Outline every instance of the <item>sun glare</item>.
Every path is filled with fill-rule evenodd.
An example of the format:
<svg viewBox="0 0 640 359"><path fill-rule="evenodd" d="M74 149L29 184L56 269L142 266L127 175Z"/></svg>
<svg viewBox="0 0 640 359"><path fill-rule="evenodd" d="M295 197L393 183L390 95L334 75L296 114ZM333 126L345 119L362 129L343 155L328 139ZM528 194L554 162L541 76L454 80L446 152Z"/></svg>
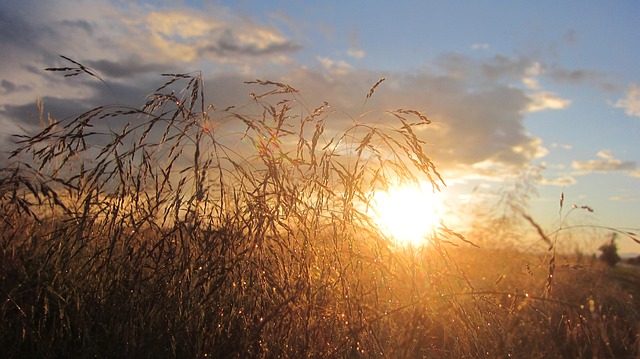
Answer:
<svg viewBox="0 0 640 359"><path fill-rule="evenodd" d="M440 223L439 209L440 205L439 193L433 191L430 184L422 184L421 186L413 185L404 185L391 188L387 191L376 192L373 199L370 213L374 221L383 233L402 245L409 244L416 246L423 245Z"/></svg>

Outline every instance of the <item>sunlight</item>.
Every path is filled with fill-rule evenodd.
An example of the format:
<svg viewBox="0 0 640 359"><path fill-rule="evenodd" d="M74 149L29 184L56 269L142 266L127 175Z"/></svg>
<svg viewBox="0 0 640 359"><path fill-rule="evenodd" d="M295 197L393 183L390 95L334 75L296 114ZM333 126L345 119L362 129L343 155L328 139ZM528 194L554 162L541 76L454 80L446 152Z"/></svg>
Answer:
<svg viewBox="0 0 640 359"><path fill-rule="evenodd" d="M421 185L401 186L393 187L386 191L376 192L371 203L372 207L370 213L371 217L383 233L400 244L409 244L416 246L423 245L440 223L439 209L441 205L441 200L438 192L433 192L430 184L422 183Z"/></svg>

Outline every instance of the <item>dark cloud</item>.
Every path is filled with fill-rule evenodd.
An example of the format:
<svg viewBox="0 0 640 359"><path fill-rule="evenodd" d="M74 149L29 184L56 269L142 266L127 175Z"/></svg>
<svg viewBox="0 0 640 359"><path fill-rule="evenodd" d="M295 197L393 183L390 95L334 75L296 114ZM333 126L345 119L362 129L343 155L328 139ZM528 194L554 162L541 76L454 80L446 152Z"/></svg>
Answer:
<svg viewBox="0 0 640 359"><path fill-rule="evenodd" d="M556 80L562 81L574 84L582 83L588 80L594 76L594 74L589 72L585 70L568 70L555 67L550 73L550 76Z"/></svg>
<svg viewBox="0 0 640 359"><path fill-rule="evenodd" d="M301 90L302 100L307 108L314 108L326 100L336 112L328 126L337 129L352 125L354 120L375 122L385 118L389 121L394 120L384 116L383 111L404 108L422 111L433 120L432 126L421 133L429 144L428 151L446 167L465 166L486 162L516 167L526 164L542 152L541 143L526 131L523 121L524 114L531 100L524 92L505 83L496 83L486 88L469 79L452 75L442 75L422 73L410 75L398 73L385 74L363 71L353 71L343 76L329 76L319 70L299 69L284 78L285 82ZM386 76L387 81L381 84L363 109L366 95L373 84L382 76ZM363 117L359 116L364 112L372 111ZM475 68L483 64L471 63Z"/></svg>
<svg viewBox="0 0 640 359"><path fill-rule="evenodd" d="M220 32L220 34L214 44L204 46L199 49L199 56L205 56L210 53L223 57L234 56L259 56L270 55L280 53L287 53L299 50L301 46L292 41L288 40L267 40L263 42L248 42L240 40L236 35L232 29L227 28Z"/></svg>
<svg viewBox="0 0 640 359"><path fill-rule="evenodd" d="M530 100L521 90L505 85L497 85L487 88L480 87L473 91L465 90L469 87L476 87L476 85L454 77L441 77L434 81L431 77L424 75L417 75L407 80L404 86L407 94L398 94L397 97L410 96L418 103L425 104L424 110L442 129L433 133L432 141L440 159L449 163L458 163L467 165L487 161L499 162L515 165L524 164L532 158L535 150L531 135L527 134L523 122L523 114Z"/></svg>
<svg viewBox="0 0 640 359"><path fill-rule="evenodd" d="M597 71L586 69L579 69L569 70L556 64L551 67L546 75L552 80L560 83L574 85L589 85L607 91L621 90L615 85L616 81L611 76Z"/></svg>
<svg viewBox="0 0 640 359"><path fill-rule="evenodd" d="M27 5L29 1L22 2L18 1L1 1L0 6L0 49L13 45L32 44L38 40L39 36L39 31L27 20L31 17L25 16L29 10ZM7 52L1 51L5 54Z"/></svg>
<svg viewBox="0 0 640 359"><path fill-rule="evenodd" d="M40 99L44 105L43 118L43 122L47 121L48 115L57 120L68 118L83 113L91 108L90 104L82 100L62 99L47 96ZM22 105L5 105L3 110L0 111L0 115L23 128L33 130L37 130L41 124L41 120L39 116L39 110L35 102Z"/></svg>
<svg viewBox="0 0 640 359"><path fill-rule="evenodd" d="M491 59L481 64L482 74L486 77L487 81L492 82L507 80L512 81L520 79L528 67L531 66L531 61L525 58L513 58L501 55L496 55Z"/></svg>
<svg viewBox="0 0 640 359"><path fill-rule="evenodd" d="M17 86L18 85L16 85L10 81L4 80L4 79L0 82L0 86L4 91L6 93L12 92L16 90Z"/></svg>
<svg viewBox="0 0 640 359"><path fill-rule="evenodd" d="M41 128L42 122L47 123L49 117L56 121L67 120L78 116L99 106L122 106L140 108L146 101L147 96L151 95L154 89L160 85L163 79L159 76L153 80L138 78L130 83L124 84L112 82L107 78L105 84L94 78L82 78L72 77L63 79L61 75L59 81L72 85L76 83L87 87L87 96L82 98L49 96L44 96L39 99L43 107L43 118L41 118L35 97L32 102L20 105L5 104L0 111L0 117L16 124L23 128L35 131ZM98 128L107 128L106 122L93 124ZM115 118L110 122L117 125L119 120Z"/></svg>
<svg viewBox="0 0 640 359"><path fill-rule="evenodd" d="M165 72L169 72L172 70L170 66L164 64L149 62L147 62L143 59L136 56L133 56L119 61L105 60L91 60L87 61L87 65L108 77L117 78L130 78L137 75L148 73L155 73L159 74Z"/></svg>
<svg viewBox="0 0 640 359"><path fill-rule="evenodd" d="M4 79L0 81L0 93L9 94L14 92L23 91L28 91L32 88L31 87L26 85L15 84L14 82Z"/></svg>
<svg viewBox="0 0 640 359"><path fill-rule="evenodd" d="M89 36L94 35L94 28L88 21L82 20L64 20L60 22L60 24L66 27L68 27L72 29L80 29L86 32Z"/></svg>
<svg viewBox="0 0 640 359"><path fill-rule="evenodd" d="M237 74L221 74L205 79L205 91L207 103L213 105L219 109L224 109L231 106L241 106L247 103L251 98L250 93L259 90L244 83L246 81L255 80L251 78ZM274 78L274 81L279 80Z"/></svg>
<svg viewBox="0 0 640 359"><path fill-rule="evenodd" d="M6 57L26 56L30 61L36 61L46 55L61 49L59 45L63 44L65 40L70 38L71 33L63 31L50 19L51 13L55 12L56 3L52 2L45 2L34 0L27 0L23 1L0 1L0 51L3 55L6 64ZM1 71L4 64L0 64Z"/></svg>
<svg viewBox="0 0 640 359"><path fill-rule="evenodd" d="M335 112L327 122L327 131L338 131L352 125L356 121L395 121L390 117L384 115L384 111L404 108L422 111L433 120L433 125L420 134L428 143L427 151L441 168L452 168L486 162L516 167L527 164L539 153L541 144L524 129L523 117L530 100L524 92L505 83L495 83L491 86L484 87L467 78L448 75L421 73L414 74L390 73L385 74L369 71L352 71L339 76L328 74L321 69L298 68L294 71L268 75L261 79L284 82L300 90L299 102L308 109L314 109L327 100ZM111 82L109 76L104 76L108 86L89 76L57 79L71 84L78 83L88 89L83 99L43 97L45 111L58 119L80 114L98 105L117 104L135 107L141 107L150 93L168 79L124 70L108 70L109 63L102 61L91 64L111 75L122 77L131 76L129 80L122 82ZM205 76L206 103L221 109L229 106L251 104L242 111L260 111L259 107L253 106L249 94L265 92L268 88L243 83L254 78L235 73ZM35 103L20 106L6 105L0 115L26 127L36 129L39 124ZM373 84L384 75L388 80L380 85L364 107L367 93ZM118 118L109 120L113 126L118 127Z"/></svg>
<svg viewBox="0 0 640 359"><path fill-rule="evenodd" d="M132 78L132 81L120 82L113 82L107 77L105 80L106 84L96 80L92 80L89 85L94 95L86 101L93 107L101 105L118 105L132 107L141 107L146 101L147 97L153 95L153 91L168 79L158 75L156 76L137 76Z"/></svg>
<svg viewBox="0 0 640 359"><path fill-rule="evenodd" d="M556 63L549 65L545 75L547 78L558 83L576 86L583 85L593 86L607 92L622 91L624 90L620 86L621 81L610 74L591 69L568 69Z"/></svg>
<svg viewBox="0 0 640 359"><path fill-rule="evenodd" d="M46 96L41 99L44 106L41 118L40 110L35 102L21 105L5 104L0 110L0 123L3 127L0 131L0 153L6 153L16 148L16 135L33 135L42 130L45 126L49 124L49 114L53 120L58 120L81 114L83 112L91 108L83 101L68 99L62 99Z"/></svg>
<svg viewBox="0 0 640 359"><path fill-rule="evenodd" d="M438 56L435 62L439 69L449 75L464 78L466 82L484 85L498 83L502 83L505 81L518 81L523 75L526 69L533 64L528 58L514 58L501 55L497 55L492 58L483 61L479 61L470 57L460 54L450 53Z"/></svg>

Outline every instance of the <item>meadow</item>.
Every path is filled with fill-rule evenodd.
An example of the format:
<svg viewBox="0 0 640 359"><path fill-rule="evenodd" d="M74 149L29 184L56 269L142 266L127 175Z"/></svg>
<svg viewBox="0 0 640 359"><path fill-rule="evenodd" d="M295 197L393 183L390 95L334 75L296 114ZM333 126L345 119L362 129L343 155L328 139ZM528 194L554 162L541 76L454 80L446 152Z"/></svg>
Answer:
<svg viewBox="0 0 640 359"><path fill-rule="evenodd" d="M478 241L442 224L419 246L401 246L382 232L366 212L374 193L395 184L425 181L438 191L446 183L425 150L428 116L413 109L364 112L343 129L331 121L338 114L327 102L308 107L295 88L278 82L256 80L246 83L252 99L242 106L219 109L205 103L201 74L165 74L166 80L139 108L108 104L64 120L43 117L39 133L20 135L0 178L1 245L0 252L0 356L4 358L307 358L485 358L634 358L640 356L640 272L632 267L608 266L595 258L559 251L554 234L547 233L528 216L529 230L540 237L540 249L527 251L498 239ZM102 80L94 71L68 58L69 67L47 69L68 77L87 76ZM363 108L382 84L382 80L363 92Z"/></svg>

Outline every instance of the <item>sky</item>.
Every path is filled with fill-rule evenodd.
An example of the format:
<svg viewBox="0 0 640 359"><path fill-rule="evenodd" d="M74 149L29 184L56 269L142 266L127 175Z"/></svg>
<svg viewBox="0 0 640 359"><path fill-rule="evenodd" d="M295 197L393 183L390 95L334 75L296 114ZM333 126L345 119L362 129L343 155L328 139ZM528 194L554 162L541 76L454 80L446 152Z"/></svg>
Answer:
<svg viewBox="0 0 640 359"><path fill-rule="evenodd" d="M514 182L515 174L537 172L530 212L549 231L559 226L559 198L564 194L567 205L588 206L595 211L575 214L576 220L595 225L635 230L640 228L640 46L637 36L640 6L637 1L594 2L574 1L507 2L451 1L241 1L0 0L0 142L3 153L12 147L10 134L38 130L37 98L53 118L63 118L109 102L137 105L161 82L160 73L202 71L206 85L207 101L219 107L246 102L249 94L244 81L259 79L284 82L299 90L309 105L327 102L345 118L357 116L370 87L383 76L386 80L377 90L371 105L381 109L411 108L422 111L433 121L433 129L423 135L429 144L428 152L448 184L443 193L459 204ZM47 67L68 66L59 55L68 56L92 68L110 85L110 90L93 79L61 80L59 75L44 71ZM618 244L622 252L640 252L640 245L621 237Z"/></svg>

